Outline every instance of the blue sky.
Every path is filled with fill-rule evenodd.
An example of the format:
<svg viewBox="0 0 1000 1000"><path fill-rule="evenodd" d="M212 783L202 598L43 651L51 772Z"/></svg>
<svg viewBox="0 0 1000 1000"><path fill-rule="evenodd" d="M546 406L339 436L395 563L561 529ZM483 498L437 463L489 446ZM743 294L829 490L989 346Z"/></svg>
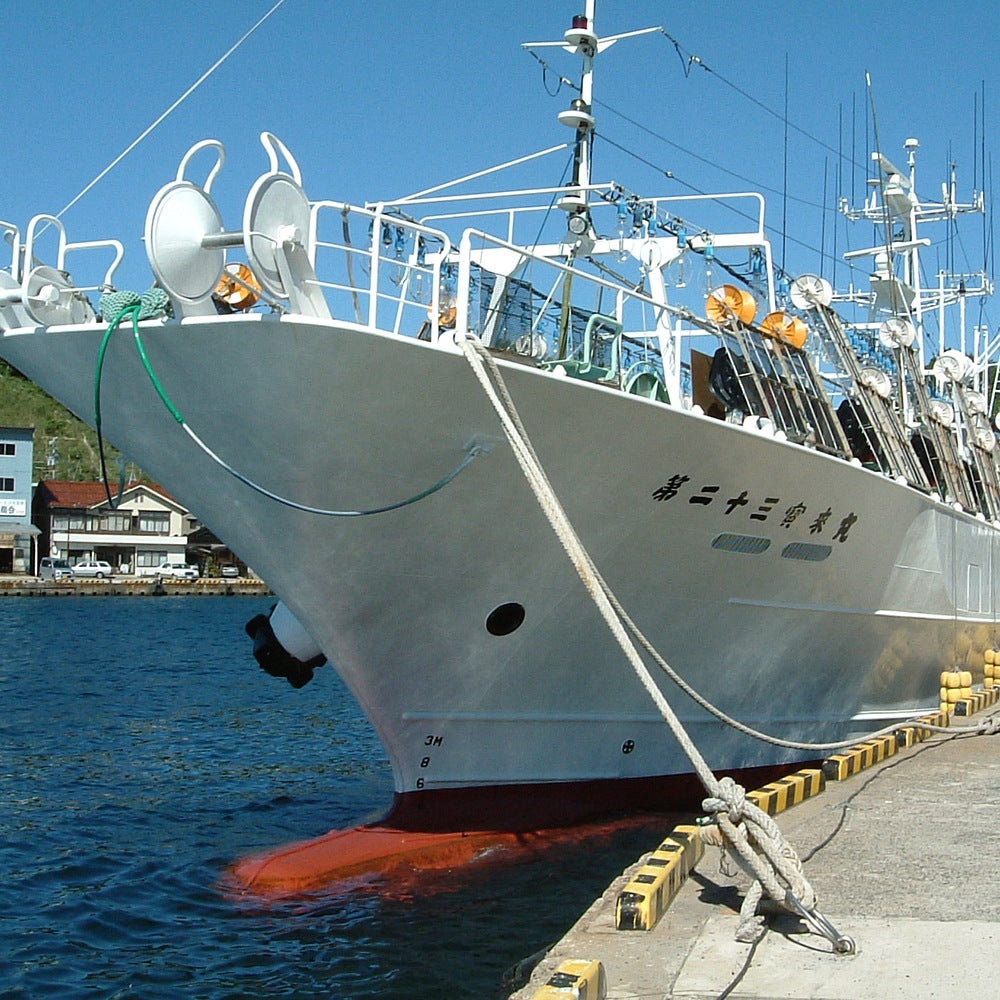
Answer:
<svg viewBox="0 0 1000 1000"><path fill-rule="evenodd" d="M681 49L662 34L622 41L599 58L596 71L598 138L595 151L595 180L618 180L646 196L755 188L765 192L779 260L785 211L786 262L791 273L819 270L821 234L830 255L837 216L822 209L836 202L838 148L841 152L841 194L861 198L872 125L864 74L870 72L881 148L896 164L905 165L904 138L919 138L920 191L935 198L949 161L957 162L959 200L984 187L982 131L973 114L985 80L986 160L1000 187L1000 139L992 79L1000 52L1000 12L992 5L927 2L760 2L753 4L607 0L596 10L599 34L661 25ZM149 200L175 174L181 156L196 140L214 136L227 146L228 160L212 192L229 227L238 228L246 190L267 164L257 136L265 128L279 136L297 157L309 197L359 202L399 196L568 139L570 132L554 120L574 94L565 85L555 97L547 93L541 65L519 46L525 41L559 38L583 4L551 0L496 2L349 3L332 0L287 0L264 25L121 163L63 216L70 241L117 236L127 243L120 285L143 288L151 281L140 239ZM274 0L140 2L136 0L5 0L3 21L6 62L0 113L6 155L0 217L23 227L35 212L57 213L274 5ZM536 163L510 180L539 185L559 182L562 155ZM957 268L982 267L982 225L958 246ZM538 50L556 72L577 79L576 60L558 49ZM850 245L865 246L871 236L856 227ZM786 64L789 137L785 155ZM638 130L627 118L643 121L655 135Z"/></svg>

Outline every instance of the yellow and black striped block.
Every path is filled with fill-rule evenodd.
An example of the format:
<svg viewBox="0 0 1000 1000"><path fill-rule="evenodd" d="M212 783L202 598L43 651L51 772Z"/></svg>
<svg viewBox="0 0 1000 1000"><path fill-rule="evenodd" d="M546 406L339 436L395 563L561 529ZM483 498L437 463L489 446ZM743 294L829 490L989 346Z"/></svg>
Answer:
<svg viewBox="0 0 1000 1000"><path fill-rule="evenodd" d="M607 991L605 969L599 960L576 960L572 959L561 962L544 986L533 995L534 1000L606 1000Z"/></svg>
<svg viewBox="0 0 1000 1000"><path fill-rule="evenodd" d="M863 742L839 754L832 755L823 762L822 769L827 781L841 781L895 754L897 750L897 739L892 733Z"/></svg>
<svg viewBox="0 0 1000 1000"><path fill-rule="evenodd" d="M935 725L944 727L948 727L950 723L950 716L947 712L938 711L920 717L915 721L924 722L930 725Z"/></svg>
<svg viewBox="0 0 1000 1000"><path fill-rule="evenodd" d="M902 727L895 731L898 749L903 749L925 740L934 734L929 730L915 724L911 724ZM945 707L938 711L915 719L914 723L923 722L931 725L945 727L949 725L950 714Z"/></svg>
<svg viewBox="0 0 1000 1000"><path fill-rule="evenodd" d="M809 798L821 793L825 787L825 778L822 769L804 769L748 793L747 798L769 815L773 816Z"/></svg>
<svg viewBox="0 0 1000 1000"><path fill-rule="evenodd" d="M916 724L921 722L930 725L941 727L948 727L950 720L950 706L942 706L939 711L927 714L913 720L911 724L903 726L896 730L897 748L903 749L925 740L935 734L931 731Z"/></svg>
<svg viewBox="0 0 1000 1000"><path fill-rule="evenodd" d="M1000 690L994 687L982 691L974 692L968 697L956 704L954 713L958 716L970 716L979 712L985 708L996 703Z"/></svg>
<svg viewBox="0 0 1000 1000"><path fill-rule="evenodd" d="M669 906L690 872L703 856L704 848L697 826L682 825L676 827L637 871L619 894L616 906L616 927L620 930L651 930Z"/></svg>

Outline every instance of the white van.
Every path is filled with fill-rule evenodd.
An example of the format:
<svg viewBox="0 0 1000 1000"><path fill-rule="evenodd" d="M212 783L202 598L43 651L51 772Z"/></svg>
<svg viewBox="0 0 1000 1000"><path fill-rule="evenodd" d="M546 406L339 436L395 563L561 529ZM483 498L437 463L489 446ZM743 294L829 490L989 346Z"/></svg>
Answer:
<svg viewBox="0 0 1000 1000"><path fill-rule="evenodd" d="M42 580L51 579L55 580L68 579L73 579L75 575L73 569L66 559L50 557L43 557L40 562L39 575Z"/></svg>

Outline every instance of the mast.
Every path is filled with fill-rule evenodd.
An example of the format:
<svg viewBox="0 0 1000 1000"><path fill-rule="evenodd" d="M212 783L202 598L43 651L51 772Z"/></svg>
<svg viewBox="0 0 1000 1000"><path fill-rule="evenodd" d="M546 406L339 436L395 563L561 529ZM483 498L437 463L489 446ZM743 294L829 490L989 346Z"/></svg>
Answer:
<svg viewBox="0 0 1000 1000"><path fill-rule="evenodd" d="M873 184L881 193L880 200L873 190L871 200L860 209L852 209L842 200L841 211L850 221L865 220L884 228L884 241L878 246L844 253L845 260L874 258L870 304L875 314L905 317L913 323L919 337L916 347L924 364L924 319L927 314L936 311L941 319L939 352L944 350L944 308L957 303L961 312L967 297L991 295L993 288L984 271L970 274L953 274L945 269L939 270L937 286L923 287L920 274L920 250L930 245L930 240L918 235L921 223L950 222L963 213L985 213L984 198L975 192L971 202L965 204L957 202L954 182L942 184L942 201L934 203L919 199L916 194L916 151L920 145L914 137L904 142L908 171L896 167L878 151L872 153L872 159L883 176ZM902 277L895 274L892 264L898 255L904 263ZM859 300L855 295L839 296L835 300Z"/></svg>
<svg viewBox="0 0 1000 1000"><path fill-rule="evenodd" d="M582 57L580 96L571 101L570 108L559 113L558 120L563 124L576 130L573 177L570 190L560 201L559 206L569 214L569 229L575 235L580 236L589 228L588 205L588 190L591 180L591 153L594 128L596 121L592 113L594 59L598 52L599 39L594 29L595 0L586 0L586 14L574 15L571 28L564 34L567 49ZM573 217L578 217L580 221L575 222Z"/></svg>
<svg viewBox="0 0 1000 1000"><path fill-rule="evenodd" d="M579 96L571 101L569 108L559 113L558 118L561 123L574 129L576 133L573 176L571 184L559 202L559 207L569 214L568 227L572 236L581 237L590 231L588 203L591 180L591 159L593 136L596 120L592 112L593 100L593 70L595 57L621 39L662 31L659 27L634 30L600 38L595 31L595 16L596 0L585 0L585 14L574 15L570 29L564 32L564 42L538 42L524 43L525 48L557 46L581 57L581 71Z"/></svg>

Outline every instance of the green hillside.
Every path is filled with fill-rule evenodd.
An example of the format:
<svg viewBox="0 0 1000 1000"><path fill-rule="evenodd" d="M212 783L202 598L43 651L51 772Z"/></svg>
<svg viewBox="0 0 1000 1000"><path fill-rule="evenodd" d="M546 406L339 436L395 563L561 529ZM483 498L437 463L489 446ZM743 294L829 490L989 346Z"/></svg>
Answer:
<svg viewBox="0 0 1000 1000"><path fill-rule="evenodd" d="M0 361L0 426L34 427L34 461L33 480L50 479L93 481L101 478L100 463L96 433L65 408L5 362ZM105 452L108 474L114 485L118 479L117 452L105 442ZM126 470L130 478L143 478L138 470L130 462Z"/></svg>

